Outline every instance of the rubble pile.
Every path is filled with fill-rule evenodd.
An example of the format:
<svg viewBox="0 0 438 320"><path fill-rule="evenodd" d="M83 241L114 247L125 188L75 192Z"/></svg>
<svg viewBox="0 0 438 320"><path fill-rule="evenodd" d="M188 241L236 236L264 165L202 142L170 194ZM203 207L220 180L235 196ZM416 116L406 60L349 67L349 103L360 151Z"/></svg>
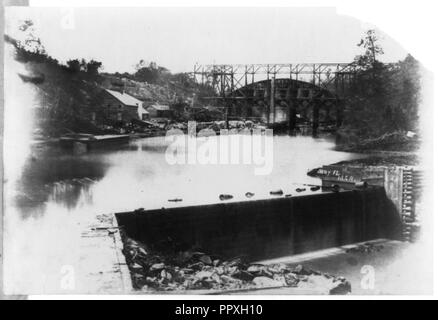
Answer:
<svg viewBox="0 0 438 320"><path fill-rule="evenodd" d="M144 245L125 236L124 237L124 252L131 274L132 281L135 288L144 291L174 291L197 290L241 290L265 288L292 287L308 288L318 286L324 286L325 292L332 294L348 294L351 290L350 283L341 277L336 277L308 269L300 265L292 267L282 264L267 265L246 263L241 257L228 260L223 260L217 256L194 251L187 251L170 254L157 253L150 250Z"/></svg>

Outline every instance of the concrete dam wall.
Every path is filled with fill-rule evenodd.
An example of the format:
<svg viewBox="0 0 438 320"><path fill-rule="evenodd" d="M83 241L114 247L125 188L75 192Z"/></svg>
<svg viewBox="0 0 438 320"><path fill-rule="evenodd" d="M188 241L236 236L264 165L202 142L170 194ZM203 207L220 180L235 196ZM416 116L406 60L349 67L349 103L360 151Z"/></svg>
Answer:
<svg viewBox="0 0 438 320"><path fill-rule="evenodd" d="M120 213L116 214L118 223L128 236L154 248L171 248L178 251L196 248L207 253L220 255L227 258L244 255L251 260L271 258L295 254L379 238L401 239L401 222L400 217L394 205L387 197L383 187L376 187L371 189L347 191L336 193L323 193L287 198L279 198L263 200L222 203L217 204Z"/></svg>

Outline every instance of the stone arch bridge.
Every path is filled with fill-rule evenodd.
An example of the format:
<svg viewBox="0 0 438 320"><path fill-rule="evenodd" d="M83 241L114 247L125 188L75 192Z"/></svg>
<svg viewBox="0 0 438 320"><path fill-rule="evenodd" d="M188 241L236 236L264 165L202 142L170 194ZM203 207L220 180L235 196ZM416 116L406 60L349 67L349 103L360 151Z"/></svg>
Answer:
<svg viewBox="0 0 438 320"><path fill-rule="evenodd" d="M208 100L212 100L225 107L226 118L241 117L248 119L255 118L262 118L271 126L280 123L287 123L287 127L293 131L299 119L305 119L310 123L315 134L321 123L334 124L338 126L342 123L342 118L345 95L358 70L358 66L353 63L304 63L300 64L279 64L195 65L193 75L196 82L214 88L215 96L203 98Z"/></svg>

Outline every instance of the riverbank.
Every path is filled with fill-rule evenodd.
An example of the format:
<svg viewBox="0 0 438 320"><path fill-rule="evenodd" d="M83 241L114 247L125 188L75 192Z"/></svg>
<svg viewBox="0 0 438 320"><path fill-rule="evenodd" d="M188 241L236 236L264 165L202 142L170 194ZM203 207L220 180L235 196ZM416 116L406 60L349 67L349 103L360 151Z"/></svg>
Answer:
<svg viewBox="0 0 438 320"><path fill-rule="evenodd" d="M332 163L332 165L343 165L366 166L419 166L420 162L418 154L413 152L406 152L384 151L373 151L368 157L350 160L340 161L341 162Z"/></svg>
<svg viewBox="0 0 438 320"><path fill-rule="evenodd" d="M348 160L344 160L332 163L326 164L329 166L338 166L347 168L351 167L358 168L363 168L363 172L365 173L366 169L372 167L386 167L388 168L400 166L405 167L416 167L420 165L420 160L418 154L413 152L380 151L374 150L365 157ZM323 167L317 167L308 171L307 175L311 177L318 177L318 171Z"/></svg>
<svg viewBox="0 0 438 320"><path fill-rule="evenodd" d="M407 131L409 132L398 131L386 133L380 136L367 138L358 136L355 133L344 130L339 130L336 134L336 150L340 151L360 153L368 153L381 151L388 152L388 151L395 152L414 152L418 150L421 143L421 141L417 135L413 132Z"/></svg>

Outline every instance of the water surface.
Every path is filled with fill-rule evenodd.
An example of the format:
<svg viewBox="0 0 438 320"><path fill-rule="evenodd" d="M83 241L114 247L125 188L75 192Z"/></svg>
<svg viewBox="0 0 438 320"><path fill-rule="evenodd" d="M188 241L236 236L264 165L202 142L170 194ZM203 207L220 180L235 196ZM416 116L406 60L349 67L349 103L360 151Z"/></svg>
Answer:
<svg viewBox="0 0 438 320"><path fill-rule="evenodd" d="M76 265L80 263L80 251L79 240L82 229L91 218L99 214L134 210L138 208L146 209L220 202L219 194L230 194L235 197L229 201L249 201L244 194L250 192L256 194L252 199L271 198L270 191L280 189L286 194L298 195L295 189L303 184L320 184L319 179L308 177L307 171L318 166L361 157L355 154L335 151L333 140L300 136L275 136L273 147L273 166L270 175L254 175L256 165L247 164L211 165L190 164L172 165L165 160L165 151L169 143L162 137L148 138L131 141L128 145L116 149L95 151L80 155L48 148L34 149L25 159L21 168L6 166L5 270L6 287L12 293L59 292L60 271L64 265ZM167 201L176 198L184 200L176 203Z"/></svg>

